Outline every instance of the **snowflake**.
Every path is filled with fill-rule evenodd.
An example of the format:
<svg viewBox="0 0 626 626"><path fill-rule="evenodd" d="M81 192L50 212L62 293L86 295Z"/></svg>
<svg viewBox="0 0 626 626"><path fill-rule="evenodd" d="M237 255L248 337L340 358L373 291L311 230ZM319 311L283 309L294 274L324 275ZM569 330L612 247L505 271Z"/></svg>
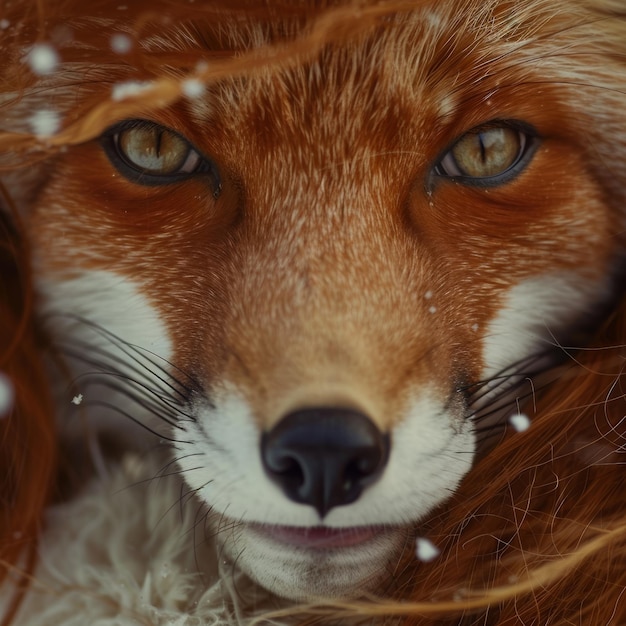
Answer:
<svg viewBox="0 0 626 626"><path fill-rule="evenodd" d="M45 42L33 45L26 57L28 65L33 72L38 75L48 75L55 71L59 63L59 56L55 48Z"/></svg>
<svg viewBox="0 0 626 626"><path fill-rule="evenodd" d="M518 432L522 432L527 430L530 426L531 422L529 418L524 414L519 413L510 416L509 421L512 427Z"/></svg>
<svg viewBox="0 0 626 626"><path fill-rule="evenodd" d="M440 550L429 540L425 538L417 538L416 543L416 555L419 560L423 562L430 562L439 556Z"/></svg>
<svg viewBox="0 0 626 626"><path fill-rule="evenodd" d="M14 400L14 390L13 385L8 377L0 372L0 418L7 416L13 406Z"/></svg>
<svg viewBox="0 0 626 626"><path fill-rule="evenodd" d="M31 128L37 137L49 137L55 134L60 129L60 118L58 113L51 110L43 109L34 113L29 120Z"/></svg>

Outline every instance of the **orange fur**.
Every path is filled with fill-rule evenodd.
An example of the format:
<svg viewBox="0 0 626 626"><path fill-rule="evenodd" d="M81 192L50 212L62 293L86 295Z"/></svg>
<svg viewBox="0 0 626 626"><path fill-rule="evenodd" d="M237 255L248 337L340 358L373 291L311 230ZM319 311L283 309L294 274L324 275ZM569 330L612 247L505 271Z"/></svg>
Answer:
<svg viewBox="0 0 626 626"><path fill-rule="evenodd" d="M540 395L532 428L524 433L514 435L479 462L445 511L430 521L425 532L444 547L444 558L431 566L423 566L415 573L415 597L425 601L436 588L435 598L461 600L485 592L490 606L464 618L462 624L575 624L621 624L626 618L624 559L626 552L626 530L625 521L626 495L622 489L626 402L624 365L626 318L625 300L596 339L598 348L577 355L578 363L566 370L559 381ZM601 547L576 560L594 539ZM408 619L407 624L428 623L418 619ZM546 579L538 574L545 567ZM488 590L500 587L500 594Z"/></svg>
<svg viewBox="0 0 626 626"><path fill-rule="evenodd" d="M343 613L406 614L406 625L445 624L618 624L625 621L626 496L622 485L626 406L623 368L626 340L626 300L623 296L608 316L558 379L534 394L526 410L534 415L530 430L509 436L480 459L451 500L414 531L435 541L443 555L431 564L417 564L411 550L396 569L394 598L403 604L333 605L330 621ZM97 2L92 14L116 21L106 29L84 20L82 2L66 3L59 14L44 2L5 8L7 21L22 24L2 45L9 60L2 89L13 98L3 104L16 128L0 133L0 165L9 172L13 192L85 198L97 192L104 159L94 160L93 138L118 119L150 115L185 132L180 80L206 52L182 45L156 46L151 54L134 51L124 66L110 51L104 37L120 28L142 36L156 36L168 19L229 21L234 14L258 16L248 2L185 8L184 16L174 4L131 2L125 15L112 14L111 2ZM448 211L428 213L420 223L421 233L438 252L458 265L475 262L471 243L482 232L519 234L519 272L538 260L524 251L528 238L543 238L548 227L558 242L568 242L571 222L584 219L577 204L565 218L553 210L571 190L544 184L544 179L568 176L582 181L577 191L589 206L608 206L606 222L578 224L587 239L590 271L613 261L609 240L617 251L625 248L623 208L626 197L626 145L610 164L605 150L611 135L624 130L621 110L604 111L605 128L586 128L588 117L567 117L560 92L544 85L542 123L556 127L555 156L533 183L530 199L517 200L514 188L507 201L525 209L516 213L495 211L468 224L457 200L458 188L444 190L442 204ZM41 361L44 350L33 307L26 233L4 216L0 232L0 367L15 383L17 403L10 417L0 421L0 509L0 557L7 565L0 578L19 564L25 549L32 551L44 508L55 489L56 447L52 400ZM268 21L291 15L293 33L268 26L272 45L250 50L251 41L212 41L213 58L196 76L209 85L226 77L260 82L257 94L263 94L265 68L298 66L314 58L328 41L341 42L382 28L390 13L415 8L416 2L315 4L306 15L289 1L276 4ZM64 61L99 64L90 83L67 75L52 93L66 114L60 133L42 141L30 133L19 101L48 80L21 72L20 47L39 38L62 38L61 24L78 23L75 36L90 46L60 46ZM626 15L618 3L605 1L588 13L583 2L575 2L576 15L558 16L534 27L560 33L586 19L582 36L589 40L590 63L613 63L621 72L613 85L599 67L600 90L626 90ZM168 206L151 191L109 187L110 211L153 194L150 210L139 207L123 231L110 222L110 235L128 238L150 258L162 260L144 271L161 275L175 246L150 245L150 237L165 220L174 239L204 216L199 209L175 221L167 214ZM107 218L98 212L82 223L68 224L53 207L27 234L41 246L64 245L58 266L64 270L68 258L88 265L81 242L107 253L103 236L89 234ZM226 274L230 269L225 252L234 242L225 235L237 221L238 186L233 182L222 191L228 209L208 220L186 245L192 250L211 242L212 262ZM130 79L157 78L150 92L121 102L102 101L112 83ZM567 268L585 263L584 249L552 246L546 237L543 264ZM520 90L512 68L505 68L510 87L493 88L496 105L523 97L533 101L535 84ZM245 333L235 320L233 326L251 354L249 364L262 371L269 343ZM386 127L373 137L375 153L388 152L403 130ZM596 141L599 166L571 155L578 141ZM182 281L190 265L208 261L199 253L171 272L170 285ZM162 302L172 320L177 314L175 298L156 287L151 296ZM221 157L251 171L256 163L235 148ZM276 384L268 375L253 392L271 422L263 390ZM471 334L461 309L451 323L458 338ZM278 154L285 145L270 135L261 138L261 149ZM183 362L191 359L186 328L176 334ZM599 105L590 86L580 85L587 106ZM207 276L199 291L219 293L222 287ZM387 384L383 367L362 385ZM326 265L355 262L336 250ZM465 119L464 125L445 130L450 140L473 125ZM496 274L510 271L511 259L503 256L494 269ZM387 363L402 352L401 337L385 357ZM350 77L356 84L370 79L375 93L377 75ZM219 329L222 310L216 305L210 323ZM461 51L472 45L461 32L456 43ZM119 262L124 273L135 269L136 260ZM259 284L242 282L242 288L254 294ZM398 393L392 380L385 392L390 399ZM298 120L284 137L298 137ZM305 368L311 356L304 353L296 368ZM78 163L84 175L69 184ZM408 241L397 257L415 252ZM331 188L323 199L342 194L342 189ZM399 280L384 264L377 271ZM251 233L238 233L239 241L251 242ZM464 62L436 52L449 64ZM329 155L339 164L347 157L341 153ZM284 84L283 104L294 85ZM277 106L274 116L294 114ZM191 204L195 190L192 184L185 198ZM398 158L399 179L407 162ZM224 145L227 138L215 136L215 145ZM220 364L203 363L209 373ZM445 307L454 310L454 292ZM288 378L289 372L273 372L280 379ZM327 153L312 156L328 163ZM481 10L477 1L465 11ZM332 288L325 296L327 304L333 300ZM314 25L301 34L307 19ZM477 321L488 312L476 309ZM399 97L398 108L411 105ZM7 624L15 607L7 607ZM66 156L63 146L76 146ZM391 302L388 317L398 308ZM528 221L538 225L525 231Z"/></svg>

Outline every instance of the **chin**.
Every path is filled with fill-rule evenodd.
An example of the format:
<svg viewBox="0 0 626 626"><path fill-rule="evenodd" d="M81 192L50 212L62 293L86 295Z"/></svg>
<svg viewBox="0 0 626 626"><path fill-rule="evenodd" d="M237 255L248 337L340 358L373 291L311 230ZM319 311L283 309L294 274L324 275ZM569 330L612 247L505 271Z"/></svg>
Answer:
<svg viewBox="0 0 626 626"><path fill-rule="evenodd" d="M251 523L242 523L217 535L226 556L233 561L253 580L276 595L295 601L311 601L352 599L367 595L379 595L381 585L388 586L392 569L396 563L408 538L408 531L400 528L369 527L333 528L325 526L303 527L267 525ZM231 523L222 521L224 525L230 528Z"/></svg>

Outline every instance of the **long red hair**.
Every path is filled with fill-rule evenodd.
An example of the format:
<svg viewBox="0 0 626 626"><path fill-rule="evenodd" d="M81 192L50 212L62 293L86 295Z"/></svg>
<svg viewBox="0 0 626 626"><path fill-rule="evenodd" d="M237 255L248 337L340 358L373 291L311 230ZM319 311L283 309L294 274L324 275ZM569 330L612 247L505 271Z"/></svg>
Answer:
<svg viewBox="0 0 626 626"><path fill-rule="evenodd" d="M21 591L29 581L21 576L17 566L19 557L26 558L26 572L32 569L43 510L50 498L54 483L57 451L52 405L33 313L33 293L30 281L26 248L8 214L0 212L0 371L8 381L13 399L7 413L0 417L0 582L8 575L14 575L19 583L14 605L7 610L7 622L17 605Z"/></svg>

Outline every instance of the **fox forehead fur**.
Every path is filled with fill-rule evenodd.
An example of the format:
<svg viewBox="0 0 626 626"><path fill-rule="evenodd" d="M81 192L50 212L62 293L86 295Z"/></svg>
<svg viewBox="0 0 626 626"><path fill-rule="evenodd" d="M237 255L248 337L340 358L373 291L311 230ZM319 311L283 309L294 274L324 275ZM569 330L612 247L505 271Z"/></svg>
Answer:
<svg viewBox="0 0 626 626"><path fill-rule="evenodd" d="M277 593L292 597L353 595L374 585L392 564L407 537L402 529L424 517L459 485L483 439L482 417L503 420L529 391L519 385L549 364L552 348L574 339L613 298L623 252L626 127L622 114L625 65L612 64L610 28L599 39L595 25L604 16L578 1L557 8L552 1L419 2L388 15L369 31L328 45L298 62L270 65L253 74L220 80L168 107L146 106L141 115L121 116L102 136L56 153L43 185L23 200L42 312L57 343L74 359L78 386L89 380L84 396L98 405L89 414L99 429L112 427L114 413L125 413L167 439L186 482L215 514L215 524L237 523L223 538L226 550L253 577ZM355 499L324 511L287 497L264 470L260 439L296 411L322 407L358 411L390 439L389 457L380 475ZM298 19L280 20L270 13L261 23L174 22L136 44L175 76L174 57L202 61L271 43L304 27ZM130 62L79 37L97 24L86 20L61 55L52 104L70 117L78 83L89 98L108 98L113 83L154 78L154 66ZM120 153L120 136L155 128L178 137L208 166L189 176L165 183L128 174L132 159ZM521 144L516 162L502 173L474 176L445 170L444 159L464 137L493 129L505 129ZM360 529L377 528L372 540L335 549L300 545L266 528ZM109 34L129 27L107 18L96 23ZM94 363L103 371L100 380L92 380ZM127 382L108 383L111 372ZM91 54L101 65L79 58ZM141 401L146 388L154 399ZM36 103L37 89L25 100Z"/></svg>

